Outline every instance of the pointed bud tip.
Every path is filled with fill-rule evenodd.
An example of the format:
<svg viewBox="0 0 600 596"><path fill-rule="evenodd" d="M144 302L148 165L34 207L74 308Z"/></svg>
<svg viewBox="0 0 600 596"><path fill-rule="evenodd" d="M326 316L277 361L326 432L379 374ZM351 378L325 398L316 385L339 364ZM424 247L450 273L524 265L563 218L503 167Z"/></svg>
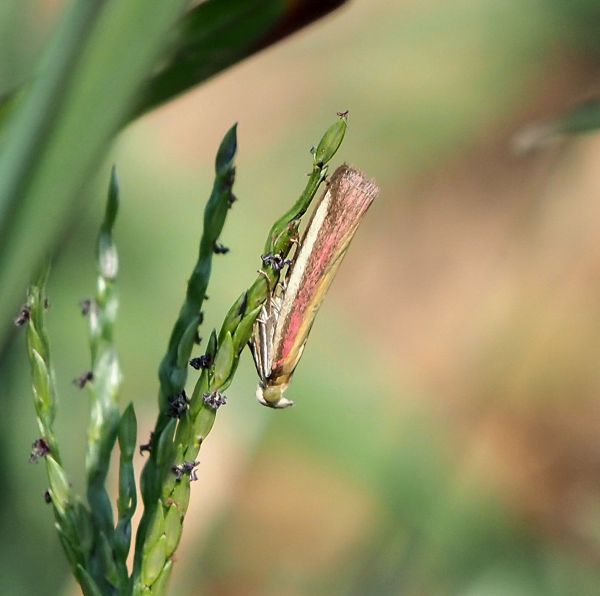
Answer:
<svg viewBox="0 0 600 596"><path fill-rule="evenodd" d="M314 163L321 167L328 163L334 156L338 150L344 138L347 128L347 112L339 113L340 119L330 126L321 139L313 156Z"/></svg>
<svg viewBox="0 0 600 596"><path fill-rule="evenodd" d="M106 208L104 225L109 229L112 229L117 215L120 197L120 188L116 165L113 165L111 170Z"/></svg>
<svg viewBox="0 0 600 596"><path fill-rule="evenodd" d="M231 168L237 149L237 123L234 124L227 132L223 138L216 156L215 165L216 172L219 173Z"/></svg>

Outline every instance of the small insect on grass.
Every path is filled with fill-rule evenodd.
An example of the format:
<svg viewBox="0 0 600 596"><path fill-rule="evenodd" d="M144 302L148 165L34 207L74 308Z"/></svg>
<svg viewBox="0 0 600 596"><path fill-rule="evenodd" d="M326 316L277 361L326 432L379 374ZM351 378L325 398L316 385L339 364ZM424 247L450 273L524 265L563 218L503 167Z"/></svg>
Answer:
<svg viewBox="0 0 600 596"><path fill-rule="evenodd" d="M286 408L294 403L283 396L302 354L317 312L363 216L379 192L377 185L354 168L344 165L336 170L329 181L328 187L317 205L299 246L292 265L286 274L282 283L274 289L256 321L250 346L260 379L256 394L260 404L275 408Z"/></svg>

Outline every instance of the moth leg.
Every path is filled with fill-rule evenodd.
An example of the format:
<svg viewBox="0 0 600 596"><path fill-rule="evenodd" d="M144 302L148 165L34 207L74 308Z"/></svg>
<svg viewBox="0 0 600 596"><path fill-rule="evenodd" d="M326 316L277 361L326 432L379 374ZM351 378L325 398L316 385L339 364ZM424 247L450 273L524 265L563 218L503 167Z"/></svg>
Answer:
<svg viewBox="0 0 600 596"><path fill-rule="evenodd" d="M273 289L271 285L271 282L269 277L265 271L261 269L257 270L257 273L265 278L269 295L273 294Z"/></svg>

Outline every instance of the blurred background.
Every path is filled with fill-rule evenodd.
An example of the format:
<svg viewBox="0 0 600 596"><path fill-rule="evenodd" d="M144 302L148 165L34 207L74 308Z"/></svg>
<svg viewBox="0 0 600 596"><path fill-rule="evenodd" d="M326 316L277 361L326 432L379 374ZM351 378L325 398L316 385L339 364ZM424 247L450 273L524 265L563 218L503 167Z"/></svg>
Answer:
<svg viewBox="0 0 600 596"><path fill-rule="evenodd" d="M594 0L354 0L337 12L130 125L118 139L97 178L89 181L89 208L77 214L61 246L51 277L49 322L61 398L58 427L68 471L82 489L86 398L70 381L88 368L86 328L77 303L94 292L94 247L111 163L118 164L123 201L116 232L121 258L121 305L118 338L125 376L123 401L134 400L142 443L154 422L158 366L196 254L203 206L211 188L214 153L225 130L238 121L237 201L221 238L232 252L216 259L206 311L206 331L218 327L231 302L253 281L269 223L297 197L310 167L310 149L340 110L350 109L349 131L338 157L359 167L377 180L383 190L358 233L315 326L289 392L297 406L284 412L260 408L254 398L256 375L247 353L212 433L204 447L170 593L175 594L256 595L371 594L494 596L600 594L600 235L600 136L563 140L523 156L513 150L514 135L531 123L553 118L598 91L600 68L600 10ZM76 594L43 497L44 470L26 463L36 433L23 335L17 333L1 361L0 461L4 489L0 507L0 594ZM59 0L4 0L0 6L0 80L6 88L27 78L65 3ZM23 271L23 297L31 273Z"/></svg>

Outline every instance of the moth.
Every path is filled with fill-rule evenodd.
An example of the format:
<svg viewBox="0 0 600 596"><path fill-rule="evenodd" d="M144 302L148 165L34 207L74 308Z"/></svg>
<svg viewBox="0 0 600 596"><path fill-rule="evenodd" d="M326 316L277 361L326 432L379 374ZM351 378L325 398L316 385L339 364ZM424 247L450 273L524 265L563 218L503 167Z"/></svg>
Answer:
<svg viewBox="0 0 600 596"><path fill-rule="evenodd" d="M374 199L378 196L379 188L360 171L347 165L342 165L333 173L324 192L315 209L297 250L292 264L263 307L254 325L250 346L259 377L256 397L261 404L275 408L283 408L293 405L292 401L283 396L301 357L309 334L320 306L329 288L361 220Z"/></svg>

